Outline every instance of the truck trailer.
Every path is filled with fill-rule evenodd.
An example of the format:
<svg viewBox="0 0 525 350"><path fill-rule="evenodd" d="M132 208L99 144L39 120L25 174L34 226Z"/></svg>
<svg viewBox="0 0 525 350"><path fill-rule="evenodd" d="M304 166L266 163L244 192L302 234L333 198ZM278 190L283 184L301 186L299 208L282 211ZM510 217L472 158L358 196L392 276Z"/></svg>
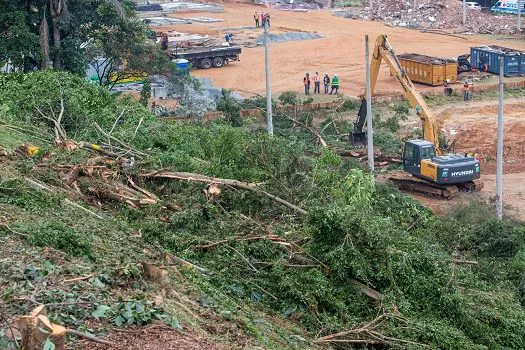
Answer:
<svg viewBox="0 0 525 350"><path fill-rule="evenodd" d="M205 69L208 69L212 67L219 68L232 61L240 61L239 54L240 56L242 50L240 46L213 46L211 47L181 48L177 48L170 50L170 56L174 59L180 58L188 60L194 67Z"/></svg>

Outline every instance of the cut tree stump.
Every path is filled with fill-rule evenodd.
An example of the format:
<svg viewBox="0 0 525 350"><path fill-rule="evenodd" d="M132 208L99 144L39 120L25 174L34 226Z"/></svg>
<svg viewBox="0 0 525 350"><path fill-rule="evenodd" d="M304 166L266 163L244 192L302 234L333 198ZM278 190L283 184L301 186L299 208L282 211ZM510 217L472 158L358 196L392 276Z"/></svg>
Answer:
<svg viewBox="0 0 525 350"><path fill-rule="evenodd" d="M36 308L27 316L21 316L18 321L22 338L20 350L39 350L43 349L44 344L48 338L55 346L55 350L65 350L65 342L66 328L62 326L53 324L49 321L45 307L42 305Z"/></svg>

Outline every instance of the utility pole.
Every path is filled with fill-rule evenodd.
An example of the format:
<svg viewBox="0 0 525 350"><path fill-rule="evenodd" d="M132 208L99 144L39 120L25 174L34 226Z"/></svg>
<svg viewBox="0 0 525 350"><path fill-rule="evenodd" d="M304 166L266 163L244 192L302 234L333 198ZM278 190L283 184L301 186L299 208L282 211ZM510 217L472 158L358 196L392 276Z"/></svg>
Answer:
<svg viewBox="0 0 525 350"><path fill-rule="evenodd" d="M466 23L466 0L463 0L462 9L462 24L465 25Z"/></svg>
<svg viewBox="0 0 525 350"><path fill-rule="evenodd" d="M417 0L413 0L413 10L415 11L417 8Z"/></svg>
<svg viewBox="0 0 525 350"><path fill-rule="evenodd" d="M264 34L265 56L265 60L266 82L266 86L267 108L267 130L269 135L273 137L273 128L272 105L271 91L270 80L270 73L269 50L269 41L268 26L266 20L264 23Z"/></svg>
<svg viewBox="0 0 525 350"><path fill-rule="evenodd" d="M517 0L517 29L519 33L521 30L521 0Z"/></svg>
<svg viewBox="0 0 525 350"><path fill-rule="evenodd" d="M374 2L373 0L369 0L369 5L372 12L373 12L374 8Z"/></svg>
<svg viewBox="0 0 525 350"><path fill-rule="evenodd" d="M499 99L498 114L497 147L497 163L496 186L496 213L498 218L502 220L503 210L503 141L503 105L504 83L504 58L505 57L501 56L499 62L500 66L499 85Z"/></svg>
<svg viewBox="0 0 525 350"><path fill-rule="evenodd" d="M365 53L366 81L366 96L367 118L367 149L368 165L371 172L374 172L374 160L373 137L372 112L371 99L371 88L370 65L369 40L368 35L365 35Z"/></svg>

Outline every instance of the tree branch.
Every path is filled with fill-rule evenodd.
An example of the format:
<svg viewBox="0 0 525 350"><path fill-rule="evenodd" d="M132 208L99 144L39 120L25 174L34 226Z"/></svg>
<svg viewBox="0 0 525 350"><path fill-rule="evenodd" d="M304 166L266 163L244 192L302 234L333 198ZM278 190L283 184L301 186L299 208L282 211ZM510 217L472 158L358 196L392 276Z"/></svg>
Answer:
<svg viewBox="0 0 525 350"><path fill-rule="evenodd" d="M98 131L103 134L103 135L116 142L127 149L132 151L138 155L142 156L146 156L146 154L142 152L137 150L131 146L127 144L113 136L107 133L95 122L94 121L94 126L97 130Z"/></svg>
<svg viewBox="0 0 525 350"><path fill-rule="evenodd" d="M76 330L66 329L66 333L69 334L79 336L97 343L99 343L110 346L114 349L117 345L116 343L98 338L88 334L77 331Z"/></svg>
<svg viewBox="0 0 525 350"><path fill-rule="evenodd" d="M208 183L218 183L248 190L262 194L278 202L299 213L305 215L309 213L307 211L283 199L273 195L259 188L259 185L254 183L250 183L229 179L215 178L200 174L184 172L178 172L160 171L147 174L141 174L140 177L155 178L169 178L174 179Z"/></svg>
<svg viewBox="0 0 525 350"><path fill-rule="evenodd" d="M289 120L305 129L316 137L320 143L323 147L327 147L326 143L318 131L311 127L291 117L284 113L279 113L283 116Z"/></svg>

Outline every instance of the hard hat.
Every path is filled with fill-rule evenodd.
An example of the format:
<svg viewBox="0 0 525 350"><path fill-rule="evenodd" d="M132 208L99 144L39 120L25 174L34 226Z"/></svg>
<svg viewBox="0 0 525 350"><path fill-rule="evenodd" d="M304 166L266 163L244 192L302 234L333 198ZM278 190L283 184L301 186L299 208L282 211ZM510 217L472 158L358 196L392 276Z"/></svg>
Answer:
<svg viewBox="0 0 525 350"><path fill-rule="evenodd" d="M339 75L335 74L333 75L336 77Z"/></svg>
<svg viewBox="0 0 525 350"><path fill-rule="evenodd" d="M450 83L450 79L446 79L446 82L449 83Z"/></svg>

